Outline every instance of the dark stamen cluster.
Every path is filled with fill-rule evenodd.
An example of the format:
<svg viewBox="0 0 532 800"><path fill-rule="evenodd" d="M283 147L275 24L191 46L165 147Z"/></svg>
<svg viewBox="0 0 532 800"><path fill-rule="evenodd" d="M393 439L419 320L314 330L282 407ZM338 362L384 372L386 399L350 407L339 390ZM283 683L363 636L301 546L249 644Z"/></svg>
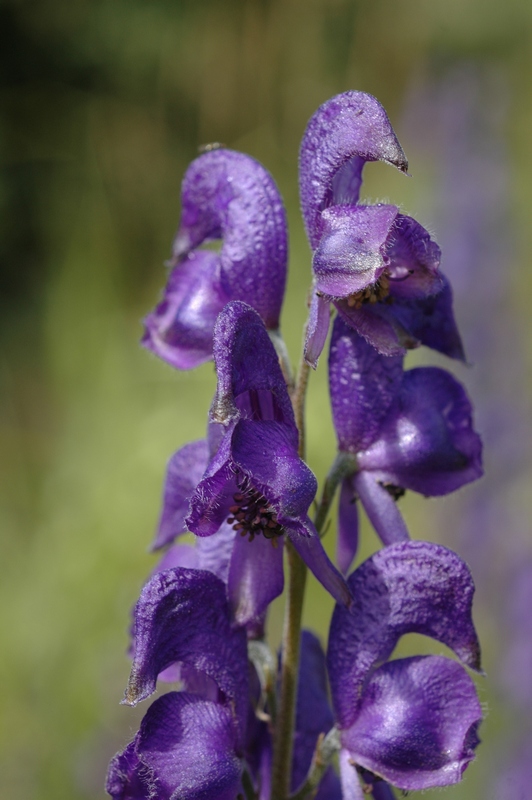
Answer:
<svg viewBox="0 0 532 800"><path fill-rule="evenodd" d="M391 483L386 483L382 482L381 485L392 497L396 501L405 495L406 490L404 488Z"/></svg>
<svg viewBox="0 0 532 800"><path fill-rule="evenodd" d="M368 303L373 304L388 297L389 293L389 279L387 275L383 273L375 283L358 292L351 294L347 299L347 303L349 307L357 309Z"/></svg>
<svg viewBox="0 0 532 800"><path fill-rule="evenodd" d="M271 539L273 547L277 547L277 538L283 535L284 531L283 527L278 523L276 514L264 496L254 488L241 483L239 487L239 491L233 494L234 504L229 509L231 516L228 517L228 523L232 525L233 529L243 536L249 535L249 542L253 541L254 537L261 534L267 539Z"/></svg>

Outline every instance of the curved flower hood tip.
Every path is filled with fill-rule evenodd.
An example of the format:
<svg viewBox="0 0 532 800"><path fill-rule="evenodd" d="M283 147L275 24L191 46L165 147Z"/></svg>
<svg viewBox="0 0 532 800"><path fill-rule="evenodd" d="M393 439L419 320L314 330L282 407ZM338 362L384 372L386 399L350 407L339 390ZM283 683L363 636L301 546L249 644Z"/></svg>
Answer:
<svg viewBox="0 0 532 800"><path fill-rule="evenodd" d="M384 355L396 355L423 344L452 357L464 360L463 349L452 311L452 295L447 281L439 271L441 251L429 234L416 220L401 213L396 206L383 204L370 206L358 204L363 168L366 162L380 160L394 165L403 171L407 169L406 159L384 109L373 96L358 92L347 92L326 102L309 121L300 149L300 191L302 212L313 254L314 279L304 356L312 367L316 366L328 332L331 301L347 323Z"/></svg>

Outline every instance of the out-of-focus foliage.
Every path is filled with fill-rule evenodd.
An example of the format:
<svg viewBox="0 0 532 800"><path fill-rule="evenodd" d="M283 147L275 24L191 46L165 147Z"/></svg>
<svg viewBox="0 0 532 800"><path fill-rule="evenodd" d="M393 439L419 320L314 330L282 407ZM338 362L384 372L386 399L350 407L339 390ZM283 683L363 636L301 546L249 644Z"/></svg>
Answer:
<svg viewBox="0 0 532 800"><path fill-rule="evenodd" d="M364 195L374 200L388 197L433 230L445 250L443 266L456 282L459 316L480 377L468 379L473 399L481 408L489 466L506 478L492 479L482 495L467 487L456 500L421 501L406 497L402 507L414 535L447 542L470 560L479 590L477 616L490 676L479 688L490 709L482 734L485 742L463 785L440 793L438 797L507 799L492 788L517 753L512 744L525 736L527 719L519 715L501 672L503 646L511 653L512 643L504 603L512 568L532 557L526 514L531 512L529 429L499 422L527 411L532 337L527 329L530 249L532 104L532 7L527 0L448 0L444 3L410 0L75 0L5 1L0 6L2 37L0 201L3 213L0 333L1 566L0 796L13 800L102 798L107 760L132 736L140 714L118 705L129 669L126 651L129 609L154 561L146 552L157 518L165 460L180 444L202 435L214 384L212 365L181 375L139 348L140 319L155 304L166 275L163 266L178 219L180 178L199 145L216 140L257 157L273 174L287 202L291 234L291 272L283 328L294 360L298 358L309 277L309 256L297 205L297 147L309 116L327 97L353 87L374 93L386 107L411 164L412 181L381 164L366 168ZM335 452L323 363L310 384L308 460L321 480ZM314 582L305 619L324 636L332 603ZM279 607L269 625L272 642L279 641ZM365 528L366 554L378 546L371 532ZM469 264L472 273L460 286L460 273ZM467 250L451 237L458 227ZM519 455L507 453L518 437Z"/></svg>

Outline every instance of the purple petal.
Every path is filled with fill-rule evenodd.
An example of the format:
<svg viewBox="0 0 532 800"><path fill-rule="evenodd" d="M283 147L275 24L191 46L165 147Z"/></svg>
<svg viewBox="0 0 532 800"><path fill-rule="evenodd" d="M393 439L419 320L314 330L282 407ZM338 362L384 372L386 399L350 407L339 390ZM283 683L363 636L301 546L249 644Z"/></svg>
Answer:
<svg viewBox="0 0 532 800"><path fill-rule="evenodd" d="M218 318L215 329L214 355L218 379L218 387L211 411L213 421L226 423L240 414L255 419L270 419L289 423L295 428L293 412L277 355L259 315L245 303L233 302L228 304Z"/></svg>
<svg viewBox="0 0 532 800"><path fill-rule="evenodd" d="M456 783L461 779L462 773L474 756L474 749L479 742L476 732L483 715L473 683L462 667L449 659L438 656L406 658L387 663L375 671L364 687L356 720L348 730L342 732L342 743L356 763L381 776L400 788L410 790L419 790Z"/></svg>
<svg viewBox="0 0 532 800"><path fill-rule="evenodd" d="M354 487L352 482L352 478L347 478L341 483L338 519L338 529L336 558L338 566L342 574L347 574L356 555L358 544L358 512Z"/></svg>
<svg viewBox="0 0 532 800"><path fill-rule="evenodd" d="M338 439L339 449L356 454L370 445L376 438L387 412L399 390L403 376L402 357L385 357L380 354L338 316L334 321L329 358L329 387L334 423Z"/></svg>
<svg viewBox="0 0 532 800"><path fill-rule="evenodd" d="M394 498L372 475L365 472L359 472L354 477L354 486L366 513L370 521L385 546L409 540L408 530Z"/></svg>
<svg viewBox="0 0 532 800"><path fill-rule="evenodd" d="M131 742L122 753L118 753L112 760L109 766L106 783L106 792L115 800L149 800L154 781L153 774L141 764L135 751L135 742Z"/></svg>
<svg viewBox="0 0 532 800"><path fill-rule="evenodd" d="M474 586L469 570L457 555L441 546L421 541L409 541L383 548L361 565L347 580L354 599L350 613L340 606L336 606L331 622L328 652L328 666L334 708L340 728L350 728L357 716L361 687L374 664L385 661L392 652L399 638L406 633L414 632L430 636L450 647L467 666L479 670L480 650L471 615Z"/></svg>
<svg viewBox="0 0 532 800"><path fill-rule="evenodd" d="M395 800L395 795L392 789L389 784L382 780L378 781L373 784L372 795L374 800Z"/></svg>
<svg viewBox="0 0 532 800"><path fill-rule="evenodd" d="M280 525L300 528L297 517L306 514L315 496L317 488L316 478L304 462L299 458L293 430L290 426L270 421L262 421L241 420L235 427L232 439L232 454L235 465L244 475L248 476L253 487L262 493L275 509Z"/></svg>
<svg viewBox="0 0 532 800"><path fill-rule="evenodd" d="M433 367L412 369L405 373L397 402L390 409L377 440L357 456L361 470L371 471L377 480L391 483L429 496L446 494L482 476L481 458L482 446L480 438L473 428L471 404L461 384L445 370Z"/></svg>
<svg viewBox="0 0 532 800"><path fill-rule="evenodd" d="M346 297L358 292L375 283L388 265L388 260L385 256L385 245L392 229L399 210L393 205L362 206L340 205L327 208L322 214L323 233L313 258L313 270L316 281L316 290L332 298Z"/></svg>
<svg viewBox="0 0 532 800"><path fill-rule="evenodd" d="M155 691L157 677L165 668L176 662L181 662L204 673L215 682L227 700L237 705L239 721L245 718L244 708L247 696L247 656L245 631L232 627L227 603L225 586L216 576L206 571L178 568L154 575L144 587L135 610L135 653L125 701L133 706Z"/></svg>
<svg viewBox="0 0 532 800"><path fill-rule="evenodd" d="M346 203L353 204L357 202L361 180L361 173L365 162L381 160L394 165L403 171L407 171L407 161L384 110L375 98L365 93L350 91L331 98L318 109L309 122L301 144L299 164L301 204L308 237L314 250L318 245L322 232L321 211L333 204Z"/></svg>
<svg viewBox="0 0 532 800"><path fill-rule="evenodd" d="M373 308L373 312L380 315L399 331L399 335L405 343L404 347L411 348L423 344L451 358L465 361L465 355L460 335L454 317L451 286L445 276L439 273L444 285L441 291L424 298L401 298L398 293L394 293L394 301L392 305L379 304Z"/></svg>
<svg viewBox="0 0 532 800"><path fill-rule="evenodd" d="M404 298L394 291L389 293L391 302L383 301L372 304L367 303L358 308L349 307L347 300L335 300L334 304L345 322L355 330L382 354L387 356L400 355L423 344L450 357L465 361L464 352L452 309L452 295L450 286L444 276L439 273L444 286L438 293L421 298Z"/></svg>
<svg viewBox="0 0 532 800"><path fill-rule="evenodd" d="M230 566L234 547L236 534L231 525L223 523L217 532L211 536L199 537L196 538L195 549L197 553L197 568L210 571L214 574L227 585L228 581Z"/></svg>
<svg viewBox="0 0 532 800"><path fill-rule="evenodd" d="M236 424L232 422L222 440L216 454L209 464L202 479L198 484L190 499L190 509L189 514L185 521L187 528L198 536L211 536L216 533L229 516L229 509L234 502L233 496L237 489L234 466L232 462L231 451L232 432Z"/></svg>
<svg viewBox="0 0 532 800"><path fill-rule="evenodd" d="M173 366L179 369L191 369L212 358L214 324L218 315L229 298L220 285L220 267L218 254L207 251L201 251L189 255L183 262L174 267L169 277L162 301L151 314L144 319L145 333L141 341L142 345Z"/></svg>
<svg viewBox="0 0 532 800"><path fill-rule="evenodd" d="M429 233L413 217L397 214L393 230L387 243L386 256L389 262L387 273L390 285L390 294L391 298L420 299L440 292L443 286L443 279L438 270L441 258L441 252L438 246L431 238Z"/></svg>
<svg viewBox="0 0 532 800"><path fill-rule="evenodd" d="M332 767L329 767L325 773L319 785L318 791L315 796L314 800L343 800L342 790L339 778Z"/></svg>
<svg viewBox="0 0 532 800"><path fill-rule="evenodd" d="M318 737L322 733L326 733L333 727L334 721L328 698L325 655L317 637L309 631L303 630L301 636L301 646L297 693L296 719L293 749L291 788L294 792L305 779L310 766Z"/></svg>
<svg viewBox="0 0 532 800"><path fill-rule="evenodd" d="M190 569L195 569L199 568L198 563L198 553L197 548L191 545L183 544L178 544L172 546L166 551L157 565L151 574L154 575L160 572L178 567L184 567Z"/></svg>
<svg viewBox="0 0 532 800"><path fill-rule="evenodd" d="M240 780L242 769L241 761L236 754L237 742L235 730L230 710L223 706L203 700L192 695L172 692L164 695L152 704L142 722L133 744L137 761L136 768L132 775L123 774L121 790L112 796L117 800L124 800L156 797L161 800L234 800L241 788ZM112 789L120 786L120 773L112 763ZM132 793L140 779L149 789L149 793L143 794ZM124 754L131 751L131 744Z"/></svg>
<svg viewBox="0 0 532 800"><path fill-rule="evenodd" d="M170 543L179 535L186 531L185 518L189 510L189 501L206 468L208 460L208 451L207 444L203 439L186 445L175 453L170 459L167 466L163 498L163 505L157 533L151 549L157 549Z"/></svg>
<svg viewBox="0 0 532 800"><path fill-rule="evenodd" d="M388 357L405 355L407 350L419 346L419 341L405 330L402 325L397 322L389 306L381 302L363 304L359 307L350 307L347 300L334 300L334 305L345 323L362 337L381 354Z"/></svg>
<svg viewBox="0 0 532 800"><path fill-rule="evenodd" d="M234 547L236 534L232 527L225 522L216 533L211 536L201 537L196 537L194 545L175 545L169 548L152 574L176 567L182 567L201 570L206 570L214 574L227 585L230 565Z"/></svg>
<svg viewBox="0 0 532 800"><path fill-rule="evenodd" d="M361 785L355 765L348 750L344 748L340 750L339 759L339 766L343 800L367 800L367 796L364 792Z"/></svg>
<svg viewBox="0 0 532 800"><path fill-rule="evenodd" d="M319 357L324 347L328 332L331 314L329 300L318 294L314 285L313 288L306 333L304 355L307 362L312 368L316 369Z"/></svg>
<svg viewBox="0 0 532 800"><path fill-rule="evenodd" d="M243 300L257 310L268 328L277 329L286 280L287 244L287 227L285 211L278 189L268 172L250 156L222 148L204 153L192 162L185 175L182 186L182 219L174 242L173 253L175 259L179 259L204 242L221 238L223 243L220 255L221 274L220 279L222 289L229 299Z"/></svg>
<svg viewBox="0 0 532 800"><path fill-rule="evenodd" d="M283 563L283 547L278 545L277 540L270 540L258 535L251 543L246 538L236 535L228 579L228 591L235 621L240 625L247 625L259 622L269 604L282 593L284 584Z"/></svg>
<svg viewBox="0 0 532 800"><path fill-rule="evenodd" d="M339 604L348 608L352 605L352 597L344 579L330 560L324 549L315 528L313 535L308 537L288 532L289 537L295 549L317 579ZM309 519L308 521L308 527L312 527Z"/></svg>

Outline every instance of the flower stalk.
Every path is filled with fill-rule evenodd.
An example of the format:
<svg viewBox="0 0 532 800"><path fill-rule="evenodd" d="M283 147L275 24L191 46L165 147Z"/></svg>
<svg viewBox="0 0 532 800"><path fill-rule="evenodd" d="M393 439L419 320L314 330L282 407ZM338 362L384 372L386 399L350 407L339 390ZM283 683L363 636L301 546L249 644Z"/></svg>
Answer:
<svg viewBox="0 0 532 800"><path fill-rule="evenodd" d="M133 614L130 677L124 702L134 706L155 692L160 681L179 682L181 690L162 693L149 708L133 740L110 763L106 789L113 800L148 800L154 796L187 800L345 800L370 792L376 797L393 797L391 786L416 791L458 782L475 753L482 714L475 687L465 668L480 672L480 651L471 615L474 586L468 569L458 556L440 545L411 540L396 502L407 489L428 496L444 495L481 476L481 442L473 426L471 403L462 386L446 370L426 367L403 371L405 350L423 344L457 359L464 357L454 318L450 285L439 271L440 250L427 231L393 205L359 203L364 163L381 159L405 172L408 163L382 106L370 94L347 92L325 103L310 120L300 151L301 206L312 252L313 276L304 348L295 379L278 325L286 280L287 230L284 206L272 178L253 158L220 147L202 154L188 169L182 187L182 219L173 245L172 269L163 301L146 320L145 345L174 367L187 370L213 358L217 381L205 439L182 446L168 461L161 514L153 549L165 552L143 589ZM305 405L311 367L317 368L334 310L329 357L329 386L338 453L325 480L313 522L308 513L317 496L318 482L306 462ZM317 635L301 628L308 568L335 600L326 654ZM418 632L453 649L458 661L430 655L388 660L401 635ZM281 651L278 659L265 643L268 607L283 591L287 580ZM360 504L384 546L352 572L358 546ZM336 558L333 562L321 543L339 486ZM194 546L179 542L185 532L195 533ZM216 238L223 242L216 252L202 247ZM331 763L337 753L340 777Z"/></svg>

